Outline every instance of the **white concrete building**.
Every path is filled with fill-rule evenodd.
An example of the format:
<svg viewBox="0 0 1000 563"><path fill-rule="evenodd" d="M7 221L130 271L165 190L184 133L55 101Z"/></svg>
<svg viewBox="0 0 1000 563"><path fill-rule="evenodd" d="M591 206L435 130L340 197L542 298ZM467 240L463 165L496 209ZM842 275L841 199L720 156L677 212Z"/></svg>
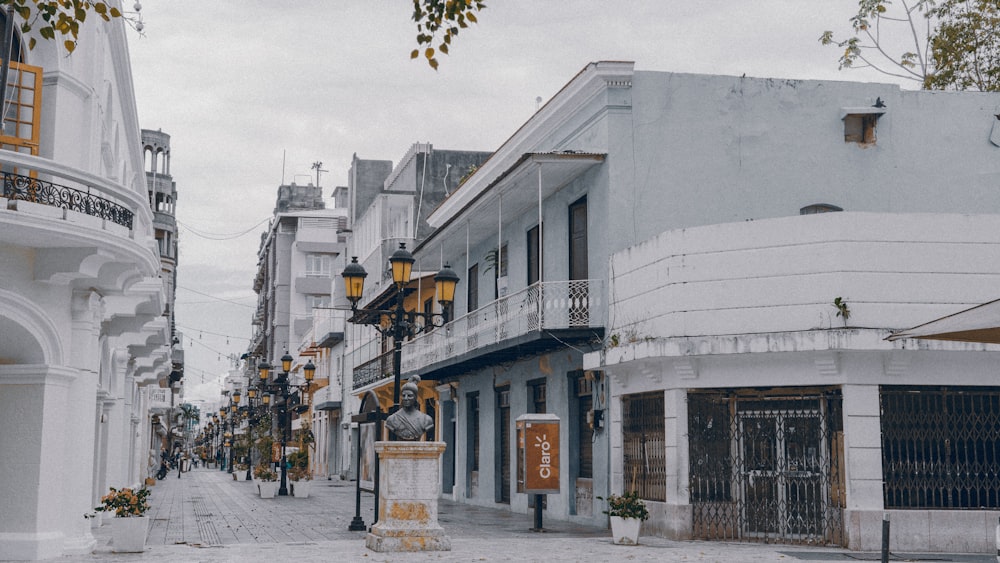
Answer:
<svg viewBox="0 0 1000 563"><path fill-rule="evenodd" d="M17 86L6 90L7 117L1 138L0 167L4 178L0 207L0 421L0 477L5 489L0 521L0 553L6 559L33 560L88 553L96 543L89 529L102 518L86 519L108 487L140 486L147 475L151 435L147 388L159 388L171 370L170 325L163 313L166 298L144 171L142 150L123 21L91 18L80 28L78 48L68 57L60 42L40 39L34 50L16 49L9 80Z"/></svg>
<svg viewBox="0 0 1000 563"><path fill-rule="evenodd" d="M611 343L586 357L588 368L604 370L611 382L612 478L616 488L630 489L629 459L639 452L635 408L644 408L657 422L659 454L653 458L665 482L666 498L650 503L653 516L646 529L669 537L839 544L867 551L880 549L882 514L891 515L893 551L983 552L992 550L999 507L994 478L999 467L1000 429L994 423L1000 398L995 376L1000 346L936 341L885 341L889 333L993 296L1000 277L1000 214L892 213L846 212L779 218L671 230L612 256Z"/></svg>
<svg viewBox="0 0 1000 563"><path fill-rule="evenodd" d="M924 367L906 344L883 343L889 331L990 299L996 278L992 217L966 219L964 215L1000 213L1000 147L996 145L1000 94L904 91L896 85L750 78L638 71L627 61L588 64L427 218L434 231L413 252L418 260L444 260L463 273L452 325L403 344L404 373L419 373L455 398L455 493L466 502L530 511L533 498L518 489L514 420L523 413L555 413L563 422L561 491L547 498L548 516L603 524L601 495L636 489L654 510L645 531L669 536L872 546L870 532L883 507L900 510L898 530L925 530L898 536L908 549L982 549L982 528L948 544L919 539L942 510L964 531L996 522L991 510L967 510L971 503L990 503L988 481L962 485L977 492L924 507L912 499L928 487L888 474L915 461L881 454L876 429L880 399L903 417L881 421L883 434L901 442L914 439L903 421L917 408L910 398L984 394L988 403L997 392L985 369L995 354L982 348L945 348ZM941 376L945 358L954 358L964 372L961 377ZM851 314L845 329L833 303L839 296ZM993 471L996 459L961 467L965 471ZM789 425L809 435L809 443L791 439Z"/></svg>

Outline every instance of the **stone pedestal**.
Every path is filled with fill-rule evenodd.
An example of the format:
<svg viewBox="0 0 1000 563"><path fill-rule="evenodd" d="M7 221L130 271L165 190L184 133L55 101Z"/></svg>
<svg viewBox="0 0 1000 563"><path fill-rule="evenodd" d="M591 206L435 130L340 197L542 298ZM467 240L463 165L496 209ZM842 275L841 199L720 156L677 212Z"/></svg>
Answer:
<svg viewBox="0 0 1000 563"><path fill-rule="evenodd" d="M378 520L366 538L366 547L377 552L440 551L451 551L450 539L438 523L438 500L440 493L439 460L445 448L445 442L379 441L374 445L380 461L379 500Z"/></svg>

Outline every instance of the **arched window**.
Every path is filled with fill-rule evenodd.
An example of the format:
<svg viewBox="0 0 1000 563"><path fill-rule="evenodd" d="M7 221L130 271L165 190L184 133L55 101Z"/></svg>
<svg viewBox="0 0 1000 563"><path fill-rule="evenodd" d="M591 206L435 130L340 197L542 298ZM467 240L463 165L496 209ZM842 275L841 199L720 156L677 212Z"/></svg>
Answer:
<svg viewBox="0 0 1000 563"><path fill-rule="evenodd" d="M13 29L13 35L10 47L10 56L8 57L6 53L0 55L0 59L7 60L11 60L17 62L23 62L23 56L21 38L20 32L15 22ZM3 33L6 34L10 32L7 25L8 20L6 11L0 10L0 24L2 24Z"/></svg>

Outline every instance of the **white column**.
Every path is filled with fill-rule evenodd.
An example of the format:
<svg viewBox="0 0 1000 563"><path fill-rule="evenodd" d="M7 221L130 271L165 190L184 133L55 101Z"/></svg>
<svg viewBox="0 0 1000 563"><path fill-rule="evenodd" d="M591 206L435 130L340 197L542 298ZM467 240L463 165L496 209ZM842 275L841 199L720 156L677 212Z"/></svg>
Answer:
<svg viewBox="0 0 1000 563"><path fill-rule="evenodd" d="M883 514L883 482L879 392L878 385L843 385L844 438L846 491L845 525L849 531L849 549L878 549L880 542L880 533Z"/></svg>
<svg viewBox="0 0 1000 563"><path fill-rule="evenodd" d="M0 482L4 483L3 509L0 513L0 553L6 559L43 559L62 556L66 530L64 514L74 512L82 525L86 522L83 516L87 508L76 497L66 498L70 490L64 478L71 470L67 446L69 439L66 433L69 389L77 371L68 368L42 365L0 365L0 428L4 429L0 437Z"/></svg>
<svg viewBox="0 0 1000 563"><path fill-rule="evenodd" d="M66 532L64 553L71 554L89 553L97 543L90 531L90 523L82 515L93 511L94 503L95 428L99 421L97 409L97 396L100 368L101 297L94 291L74 291L72 298L72 333L67 362L77 370L77 377L70 382L65 411L59 414L57 425L61 425L60 432L65 438L65 447L60 456L60 463L63 467L60 519Z"/></svg>

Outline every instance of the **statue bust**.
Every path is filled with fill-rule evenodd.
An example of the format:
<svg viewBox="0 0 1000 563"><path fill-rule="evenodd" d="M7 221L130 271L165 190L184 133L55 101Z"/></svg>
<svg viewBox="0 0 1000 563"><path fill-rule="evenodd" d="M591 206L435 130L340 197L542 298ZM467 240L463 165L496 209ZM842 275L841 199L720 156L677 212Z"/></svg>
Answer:
<svg viewBox="0 0 1000 563"><path fill-rule="evenodd" d="M396 440L403 441L418 441L429 430L433 428L434 422L430 416L420 411L417 407L417 394L418 388L417 384L420 380L419 376L412 376L408 382L401 388L401 408L387 418L385 423L387 428L394 434Z"/></svg>

